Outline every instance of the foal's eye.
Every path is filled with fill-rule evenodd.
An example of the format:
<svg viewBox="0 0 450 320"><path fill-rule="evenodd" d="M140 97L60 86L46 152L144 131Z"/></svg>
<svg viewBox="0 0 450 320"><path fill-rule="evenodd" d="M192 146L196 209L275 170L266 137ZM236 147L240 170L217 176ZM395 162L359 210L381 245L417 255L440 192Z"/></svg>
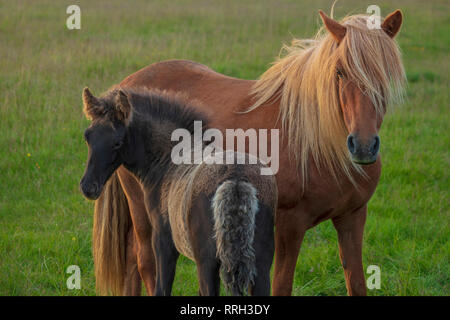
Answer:
<svg viewBox="0 0 450 320"><path fill-rule="evenodd" d="M344 77L343 72L339 69L338 68L336 72L338 77L342 79Z"/></svg>
<svg viewBox="0 0 450 320"><path fill-rule="evenodd" d="M119 141L115 143L113 147L114 149L118 149L122 146L123 142L121 141Z"/></svg>

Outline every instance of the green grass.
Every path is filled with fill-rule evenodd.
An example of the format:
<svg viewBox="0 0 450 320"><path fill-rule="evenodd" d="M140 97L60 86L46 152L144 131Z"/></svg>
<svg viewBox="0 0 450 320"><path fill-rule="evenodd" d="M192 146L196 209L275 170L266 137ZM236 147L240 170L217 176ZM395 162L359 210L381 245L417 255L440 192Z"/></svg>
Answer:
<svg viewBox="0 0 450 320"><path fill-rule="evenodd" d="M131 6L122 1L80 1L82 15L81 30L70 31L65 26L67 6L78 1L0 1L0 295L95 295L91 243L93 203L84 200L78 189L78 182L82 175L87 151L81 135L88 124L81 113L81 89L88 84L97 95L140 68L157 61L175 58L196 60L231 76L253 79L259 76L278 53L282 43L288 43L292 37L311 37L320 25L317 9L329 10L332 1L274 1L137 1ZM406 16L399 38L409 82L406 104L389 112L381 130L383 172L377 191L370 202L364 242L364 266L375 264L381 267L381 290L368 291L368 295L449 295L449 146L449 107L448 103L450 31L450 4L446 1L371 1L341 0L336 7L336 16L364 12L369 4L380 4L383 16L400 7ZM294 295L346 295L346 290L338 256L336 234L329 220L307 233L298 261L293 291ZM198 289L194 263L181 257L174 286L174 295L197 295ZM67 290L65 269L72 264L80 266L82 275L81 290Z"/></svg>

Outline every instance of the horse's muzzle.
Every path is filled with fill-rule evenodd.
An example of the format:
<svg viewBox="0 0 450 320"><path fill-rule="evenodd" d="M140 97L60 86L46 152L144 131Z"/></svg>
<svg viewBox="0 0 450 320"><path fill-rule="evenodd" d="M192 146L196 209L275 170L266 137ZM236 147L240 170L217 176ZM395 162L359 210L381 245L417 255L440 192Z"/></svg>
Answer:
<svg viewBox="0 0 450 320"><path fill-rule="evenodd" d="M359 164L366 165L376 162L380 146L380 139L378 135L374 136L373 138L366 142L361 141L356 134L350 134L347 139L347 144L348 148L352 161Z"/></svg>

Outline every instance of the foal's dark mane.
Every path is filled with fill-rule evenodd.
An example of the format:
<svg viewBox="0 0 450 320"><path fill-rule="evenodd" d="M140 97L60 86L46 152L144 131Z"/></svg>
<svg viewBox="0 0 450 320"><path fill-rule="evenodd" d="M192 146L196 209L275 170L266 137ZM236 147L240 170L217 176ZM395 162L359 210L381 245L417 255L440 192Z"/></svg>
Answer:
<svg viewBox="0 0 450 320"><path fill-rule="evenodd" d="M201 121L204 129L207 123L206 117L199 113L179 96L172 96L166 93L146 90L120 89L123 92L127 95L131 110L130 120L127 126L128 134L128 146L133 145L137 140L144 144L145 160L145 164L134 168L135 174L139 177L146 187L152 190L154 200L151 204L160 204L159 191L163 182L168 176L169 172L177 166L172 162L171 157L172 147L178 143L178 141L171 141L171 135L174 130L180 128L185 129L190 132L192 137L194 136L194 121ZM114 115L116 108L118 89L114 89L105 94L101 99L104 104L106 112L101 121L110 121L113 126L117 120ZM125 152L133 153L132 149Z"/></svg>
<svg viewBox="0 0 450 320"><path fill-rule="evenodd" d="M143 89L115 88L100 96L105 108L105 115L102 119L108 119L113 122L115 121L114 111L116 108L116 97L119 90L127 94L133 112L132 121L138 120L147 121L155 121L174 125L177 128L183 128L192 133L194 132L194 121L202 121L204 126L206 123L206 117L197 111L190 103L186 102L182 95L178 94L171 95L167 92ZM167 134L170 136L172 130L167 130Z"/></svg>

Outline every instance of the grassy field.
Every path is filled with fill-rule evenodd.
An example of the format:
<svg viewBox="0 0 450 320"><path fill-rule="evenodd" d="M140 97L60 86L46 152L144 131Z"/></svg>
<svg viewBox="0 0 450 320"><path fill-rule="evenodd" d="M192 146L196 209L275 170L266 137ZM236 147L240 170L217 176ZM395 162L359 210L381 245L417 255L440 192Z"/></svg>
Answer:
<svg viewBox="0 0 450 320"><path fill-rule="evenodd" d="M320 25L317 9L329 10L332 0L214 1L137 1L130 5L123 1L0 1L0 295L95 295L91 243L93 203L84 199L77 188L88 152L81 135L88 123L81 113L81 90L87 84L97 95L137 70L153 62L175 58L196 60L230 76L253 79L259 76L278 53L282 44L290 42L292 37L311 37ZM379 186L370 203L364 242L364 266L377 265L381 267L381 289L369 291L369 295L450 295L449 200L449 151L450 147L448 89L449 85L450 5L447 0L373 1L340 0L336 7L335 16L365 12L368 5L379 4L384 16L398 7L404 11L405 21L398 40L402 49L409 82L406 104L389 112L381 131L383 171ZM297 264L293 295L346 295L344 279L338 256L336 233L329 220L307 233ZM174 295L197 295L198 289L194 263L181 257L174 286ZM81 30L69 30L65 27L67 6L75 3L81 6ZM81 290L69 290L66 286L66 267L77 264L81 269Z"/></svg>

